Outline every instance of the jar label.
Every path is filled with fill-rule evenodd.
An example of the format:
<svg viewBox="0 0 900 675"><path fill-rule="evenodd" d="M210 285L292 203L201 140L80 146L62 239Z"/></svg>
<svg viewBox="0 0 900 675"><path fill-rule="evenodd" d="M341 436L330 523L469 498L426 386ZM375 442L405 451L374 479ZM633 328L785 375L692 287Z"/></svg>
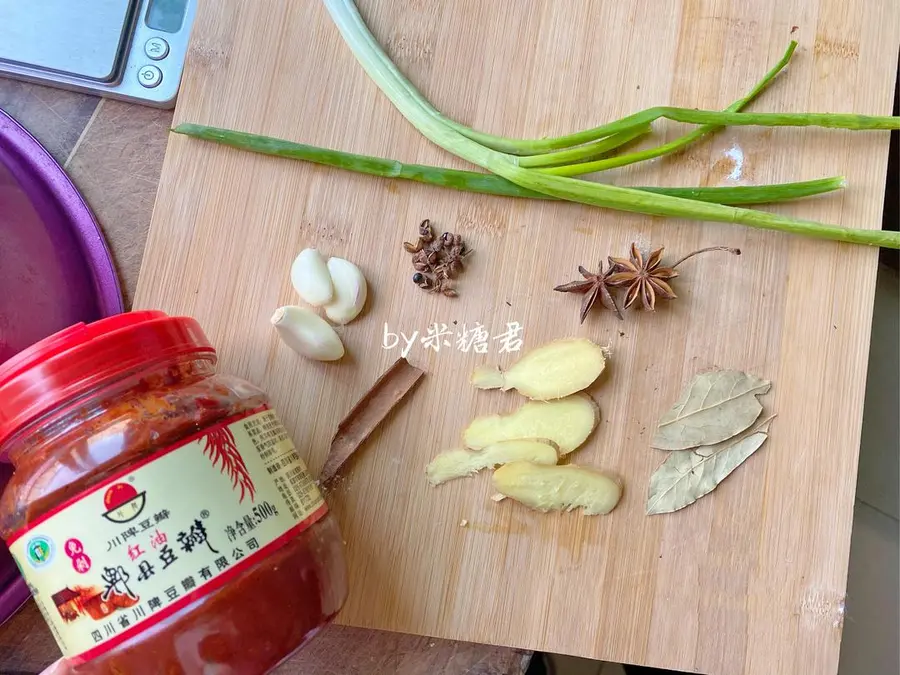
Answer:
<svg viewBox="0 0 900 675"><path fill-rule="evenodd" d="M301 533L328 513L326 504L275 412L265 409L228 420L153 455L66 502L11 537L8 545L64 655L81 663L111 649L226 584Z"/></svg>

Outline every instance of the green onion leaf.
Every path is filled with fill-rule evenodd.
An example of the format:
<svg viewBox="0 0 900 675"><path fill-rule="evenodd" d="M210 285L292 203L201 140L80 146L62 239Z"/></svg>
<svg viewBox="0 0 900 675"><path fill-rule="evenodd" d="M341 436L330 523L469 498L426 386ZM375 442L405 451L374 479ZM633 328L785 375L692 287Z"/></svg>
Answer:
<svg viewBox="0 0 900 675"><path fill-rule="evenodd" d="M394 160L350 153L253 134L194 124L186 123L173 128L173 132L256 153L313 163L388 178L396 178L471 192L521 198L554 199L550 196L521 187L497 175L416 164L409 164ZM752 204L773 203L817 195L844 187L845 182L842 176L808 181L773 185L718 187L639 187L638 190L721 204Z"/></svg>

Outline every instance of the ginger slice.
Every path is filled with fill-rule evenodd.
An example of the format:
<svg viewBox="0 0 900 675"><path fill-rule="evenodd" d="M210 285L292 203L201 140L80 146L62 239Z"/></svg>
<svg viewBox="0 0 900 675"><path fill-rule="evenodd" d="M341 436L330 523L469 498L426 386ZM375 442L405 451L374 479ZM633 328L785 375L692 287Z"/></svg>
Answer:
<svg viewBox="0 0 900 675"><path fill-rule="evenodd" d="M426 468L426 476L429 482L435 486L451 480L473 475L482 470L515 461L524 460L540 464L555 465L558 459L558 448L556 444L546 439L519 439L496 442L479 451L464 449L453 449L440 454L431 461Z"/></svg>
<svg viewBox="0 0 900 675"><path fill-rule="evenodd" d="M583 338L569 338L552 341L527 353L504 372L494 366L479 366L472 374L470 380L475 387L482 389L514 389L532 400L553 400L573 394L590 386L604 370L605 358L602 348L590 340Z"/></svg>
<svg viewBox="0 0 900 675"><path fill-rule="evenodd" d="M599 407L593 399L585 394L580 393L550 401L528 401L515 411L505 415L482 416L473 420L464 432L463 441L467 448L479 450L498 442L507 440L545 438L558 445L560 456L566 455L582 445L599 422L600 414Z"/></svg>
<svg viewBox="0 0 900 675"><path fill-rule="evenodd" d="M619 503L622 491L620 483L613 477L596 470L573 465L557 466L548 466L525 461L517 461L503 465L494 472L492 479L493 486L499 493L538 511L569 511L581 507L584 515L608 514Z"/></svg>

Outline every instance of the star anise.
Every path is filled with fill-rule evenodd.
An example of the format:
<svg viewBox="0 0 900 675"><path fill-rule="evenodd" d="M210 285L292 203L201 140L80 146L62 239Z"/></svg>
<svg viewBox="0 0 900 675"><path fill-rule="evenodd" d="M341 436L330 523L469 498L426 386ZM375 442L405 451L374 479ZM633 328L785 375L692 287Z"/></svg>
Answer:
<svg viewBox="0 0 900 675"><path fill-rule="evenodd" d="M646 261L635 243L631 243L631 259L609 257L609 262L613 272L608 279L608 284L613 287L627 287L623 308L629 308L640 298L644 308L651 311L655 309L657 295L667 299L673 299L677 297L668 281L679 275L673 267L661 267L661 259L664 248L662 247L652 252Z"/></svg>
<svg viewBox="0 0 900 675"><path fill-rule="evenodd" d="M677 296L668 281L679 275L675 268L689 258L701 253L719 250L726 251L740 256L740 249L718 246L701 249L686 255L670 266L662 266L663 247L651 252L649 257L645 259L635 243L632 243L630 259L609 257L610 271L606 284L615 288L626 288L624 308L629 308L640 298L644 309L651 311L655 309L657 296L667 299L675 299Z"/></svg>
<svg viewBox="0 0 900 675"><path fill-rule="evenodd" d="M577 267L584 279L578 280L557 286L553 290L561 292L569 292L586 294L581 305L580 322L583 323L588 313L599 297L603 305L616 312L619 319L623 319L622 313L608 287L610 275L612 271L611 267L604 272L602 262L599 262L599 272L595 274L590 272L582 266Z"/></svg>
<svg viewBox="0 0 900 675"><path fill-rule="evenodd" d="M582 323L599 297L603 305L615 311L619 318L623 319L621 310L631 307L640 297L643 308L651 311L655 309L657 297L672 299L677 297L668 281L679 275L675 268L687 259L704 252L719 250L741 255L740 249L718 246L706 248L689 253L670 266L662 266L663 247L652 251L647 259L633 242L630 259L609 257L609 266L605 272L600 262L598 274L591 273L581 266L577 267L584 279L554 287L554 291L581 293L585 295L581 308L580 318ZM623 307L618 306L616 292L625 288L625 299Z"/></svg>

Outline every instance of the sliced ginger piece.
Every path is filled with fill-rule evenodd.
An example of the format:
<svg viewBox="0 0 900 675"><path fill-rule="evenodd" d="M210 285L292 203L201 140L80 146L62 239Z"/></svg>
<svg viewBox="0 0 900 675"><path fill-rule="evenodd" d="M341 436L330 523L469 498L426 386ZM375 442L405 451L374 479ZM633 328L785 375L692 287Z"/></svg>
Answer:
<svg viewBox="0 0 900 675"><path fill-rule="evenodd" d="M430 483L435 486L451 480L473 475L482 470L515 461L524 460L539 464L554 465L558 462L558 446L552 441L545 439L518 439L502 441L492 444L479 451L464 449L453 449L440 454L433 459L426 468L426 476Z"/></svg>
<svg viewBox="0 0 900 675"><path fill-rule="evenodd" d="M581 507L584 515L608 514L620 500L622 490L620 483L613 477L596 470L573 465L557 466L548 466L525 461L517 461L503 465L494 472L492 482L495 489L502 495L515 500L533 509L544 512L553 511L569 511Z"/></svg>
<svg viewBox="0 0 900 675"><path fill-rule="evenodd" d="M515 411L505 415L492 415L479 417L472 421L464 432L463 439L464 445L470 449L479 450L498 442L506 440L545 438L558 445L560 456L566 455L582 445L599 422L600 414L599 407L593 399L585 394L581 393L550 401L528 401Z"/></svg>
<svg viewBox="0 0 900 675"><path fill-rule="evenodd" d="M591 385L605 368L605 357L600 346L585 338L569 338L552 341L527 353L505 371L490 365L477 367L469 379L475 387L482 389L514 389L532 400L551 400L565 397L580 391Z"/></svg>

